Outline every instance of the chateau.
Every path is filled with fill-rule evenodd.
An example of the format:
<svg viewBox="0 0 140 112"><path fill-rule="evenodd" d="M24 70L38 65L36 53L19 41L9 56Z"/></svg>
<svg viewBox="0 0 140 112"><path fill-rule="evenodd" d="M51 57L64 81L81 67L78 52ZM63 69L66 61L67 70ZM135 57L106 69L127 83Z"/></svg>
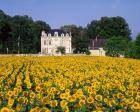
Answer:
<svg viewBox="0 0 140 112"><path fill-rule="evenodd" d="M72 52L71 43L71 33L65 32L62 30L61 30L56 29L52 30L47 33L44 31L42 31L41 38L41 53L46 54L52 55L56 55L58 54L57 51L57 47L61 46L65 47L65 53L67 54Z"/></svg>

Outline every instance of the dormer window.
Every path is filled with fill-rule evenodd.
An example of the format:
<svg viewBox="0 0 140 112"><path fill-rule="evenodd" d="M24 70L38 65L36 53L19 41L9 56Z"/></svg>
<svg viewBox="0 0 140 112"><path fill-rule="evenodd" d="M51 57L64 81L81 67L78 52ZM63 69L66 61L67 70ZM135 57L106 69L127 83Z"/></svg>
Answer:
<svg viewBox="0 0 140 112"><path fill-rule="evenodd" d="M48 37L51 37L51 34L49 32Z"/></svg>
<svg viewBox="0 0 140 112"><path fill-rule="evenodd" d="M54 36L57 37L58 36L58 32L54 32Z"/></svg>
<svg viewBox="0 0 140 112"><path fill-rule="evenodd" d="M68 32L67 34L66 32L66 36L69 36Z"/></svg>
<svg viewBox="0 0 140 112"><path fill-rule="evenodd" d="M42 37L45 37L46 34L45 31L42 31L41 33Z"/></svg>
<svg viewBox="0 0 140 112"><path fill-rule="evenodd" d="M62 32L61 37L64 37L64 34Z"/></svg>

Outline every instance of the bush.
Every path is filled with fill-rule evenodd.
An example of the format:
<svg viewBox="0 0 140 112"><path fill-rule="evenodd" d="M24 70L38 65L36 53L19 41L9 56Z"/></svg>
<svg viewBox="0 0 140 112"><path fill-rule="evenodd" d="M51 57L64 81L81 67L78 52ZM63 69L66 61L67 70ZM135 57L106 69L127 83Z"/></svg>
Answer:
<svg viewBox="0 0 140 112"><path fill-rule="evenodd" d="M91 53L88 49L85 51L86 55L90 55Z"/></svg>

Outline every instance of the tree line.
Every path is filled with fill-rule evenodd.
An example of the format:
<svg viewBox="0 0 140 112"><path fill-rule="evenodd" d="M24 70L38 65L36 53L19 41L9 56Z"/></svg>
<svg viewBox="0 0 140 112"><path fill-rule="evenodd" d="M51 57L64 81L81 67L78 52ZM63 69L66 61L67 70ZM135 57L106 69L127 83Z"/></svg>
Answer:
<svg viewBox="0 0 140 112"><path fill-rule="evenodd" d="M100 20L94 20L89 23L86 27L84 27L73 25L65 25L60 27L61 30L67 31L72 33L72 47L74 51L72 52L77 53L83 53L88 52L89 44L90 40L98 37L100 39L106 39L107 41L104 47L108 56L117 56L121 54L127 57L136 58L140 58L140 35L139 33L135 41L133 41L131 35L131 31L128 24L124 18L122 17L116 16L118 17L103 17L102 16ZM21 16L17 15L12 17L6 14L1 10L0 11L0 53L36 53L40 52L41 43L40 42L41 31L43 30L47 31L51 30L51 28L48 23L45 22L40 20L36 21L35 21L30 17L26 15L25 16Z"/></svg>
<svg viewBox="0 0 140 112"><path fill-rule="evenodd" d="M33 19L27 15L23 16L15 15L17 16L12 17L6 14L1 10L0 11L0 53L18 53L18 50L21 53L36 53L40 51L40 32L43 30L49 31L50 29L50 27L46 22L42 21L33 21Z"/></svg>

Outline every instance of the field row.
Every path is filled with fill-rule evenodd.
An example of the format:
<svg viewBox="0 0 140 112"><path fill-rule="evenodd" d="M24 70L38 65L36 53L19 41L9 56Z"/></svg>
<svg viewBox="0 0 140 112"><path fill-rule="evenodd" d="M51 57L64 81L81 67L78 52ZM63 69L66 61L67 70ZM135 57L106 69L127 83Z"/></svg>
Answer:
<svg viewBox="0 0 140 112"><path fill-rule="evenodd" d="M63 57L51 57L0 57L0 112L52 112L50 111L57 112L92 112L90 111L99 112L129 112L127 111L136 112L140 112L140 60L125 59L121 58L98 57L82 56L77 57L71 56Z"/></svg>

